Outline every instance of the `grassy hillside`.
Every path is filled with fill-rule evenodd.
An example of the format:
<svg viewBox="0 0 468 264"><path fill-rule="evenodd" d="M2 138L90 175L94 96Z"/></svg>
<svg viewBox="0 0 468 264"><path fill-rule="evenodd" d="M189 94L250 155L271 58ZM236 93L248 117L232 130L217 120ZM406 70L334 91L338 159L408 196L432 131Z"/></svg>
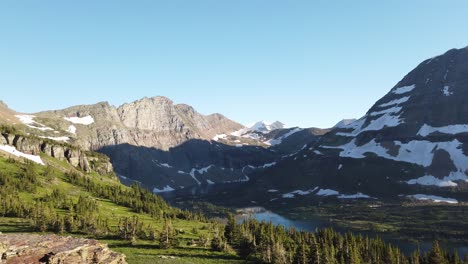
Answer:
<svg viewBox="0 0 468 264"><path fill-rule="evenodd" d="M234 263L241 261L235 253L217 252L211 250L210 244L201 245L201 241L212 238L224 228L220 224L206 220L203 216L189 213L169 206L160 198L136 186L128 187L121 185L113 175L102 176L95 173L85 174L75 169L68 164L45 155L41 157L51 166L41 166L30 162L26 162L0 156L0 232L50 232L97 238L106 242L112 249L126 254L129 263L164 263L168 261L161 256L174 256L178 259L168 259L173 263ZM161 246L160 237L164 234L164 230L168 230L171 245Z"/></svg>
<svg viewBox="0 0 468 264"><path fill-rule="evenodd" d="M424 254L416 252L410 256L404 255L399 249L388 244L379 239L371 239L351 234L342 235L330 229L322 230L314 233L297 231L293 228L288 229L268 223L260 223L253 219L237 224L231 214L226 225L211 221L198 214L171 207L161 198L136 185L129 187L121 185L114 174L104 175L79 171L66 162L57 160L46 155L40 156L49 165L41 166L31 162L4 157L0 157L0 232L58 233L64 235L81 236L98 239L107 243L111 249L125 254L129 263L341 263L345 264L360 263L389 263L408 264L459 263L468 264L468 254L462 262L456 252L452 254L446 252L435 242L431 251Z"/></svg>

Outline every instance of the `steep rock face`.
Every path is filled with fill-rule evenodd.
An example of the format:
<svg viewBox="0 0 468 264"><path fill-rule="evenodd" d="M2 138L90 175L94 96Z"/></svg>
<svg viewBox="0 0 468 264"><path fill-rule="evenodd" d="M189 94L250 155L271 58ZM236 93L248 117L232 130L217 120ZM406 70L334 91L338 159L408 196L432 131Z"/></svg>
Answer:
<svg viewBox="0 0 468 264"><path fill-rule="evenodd" d="M117 173L141 182L148 188L156 187L161 188L169 184L176 187L184 187L200 183L192 177L193 171L213 164L217 164L224 169L221 165L231 163L225 160L232 156L222 154L223 147L215 148L210 147L210 141L215 135L241 130L243 126L230 120L219 114L214 114L206 116L197 112L190 106L182 104L175 104L166 97L151 97L125 104L117 108L106 103L71 107L63 110L50 111L34 114L41 123L76 133L71 136L73 143L85 149L101 151L110 156ZM239 164L236 168L227 167L224 173L210 173L217 176L210 178L210 182L224 182L241 181L246 179ZM73 165L89 169L90 162L76 153L69 151L67 158ZM190 144L184 144L192 140L203 141L202 147L209 147L211 155L204 155L194 159L200 153ZM250 156L245 153L241 156L248 157L245 162L254 160L254 164L259 164L272 155L266 155L258 160L251 156L258 151L254 150ZM173 169L157 166L157 160L172 160ZM173 158L173 148L179 149L177 158Z"/></svg>
<svg viewBox="0 0 468 264"><path fill-rule="evenodd" d="M314 187L329 188L350 193L363 192L377 196L384 194L392 196L417 190L434 193L441 192L449 192L459 198L467 196L468 163L468 48L451 50L440 56L424 61L401 80L390 92L375 103L363 118L353 122L336 127L329 133L325 135L311 148L305 149L289 159L271 168L263 175L258 176L261 182L268 182L293 188L297 187L306 188ZM283 179L286 172L288 173L288 183Z"/></svg>
<svg viewBox="0 0 468 264"><path fill-rule="evenodd" d="M86 172L95 171L102 175L112 173L113 171L113 167L108 158L102 155L99 157L93 156L93 152L88 152L66 144L61 144L52 140L40 138L19 134L15 134L4 132L0 133L0 145L9 145L15 147L17 151L27 154L34 155L39 155L43 153L56 159L66 161L72 165ZM94 153L95 156L98 153Z"/></svg>
<svg viewBox="0 0 468 264"><path fill-rule="evenodd" d="M191 107L186 105L176 105L166 97L154 97L152 98L145 98L116 108L105 102L92 105L75 106L62 110L50 111L38 113L37 116L46 119L60 120L62 130L71 125L76 126L77 144L87 149L93 150L112 145L125 144L155 148L165 150L178 145L190 139L211 139L215 134L231 132L243 127L219 114L205 116L200 114ZM88 117L92 117L94 122L90 124L74 124L62 119L66 117Z"/></svg>
<svg viewBox="0 0 468 264"><path fill-rule="evenodd" d="M55 235L12 234L6 235L0 234L0 263L12 264L29 263L33 264L46 263L54 264L63 263L92 263L123 264L127 263L125 259L125 255L111 251L106 245L102 244L95 240L69 237L62 237Z"/></svg>
<svg viewBox="0 0 468 264"><path fill-rule="evenodd" d="M155 132L169 131L182 132L184 127L184 124L179 116L177 115L176 108L171 100L163 97L157 97L153 98L146 98L127 104L122 105L117 109L122 122L127 128L134 128L142 130L151 130Z"/></svg>

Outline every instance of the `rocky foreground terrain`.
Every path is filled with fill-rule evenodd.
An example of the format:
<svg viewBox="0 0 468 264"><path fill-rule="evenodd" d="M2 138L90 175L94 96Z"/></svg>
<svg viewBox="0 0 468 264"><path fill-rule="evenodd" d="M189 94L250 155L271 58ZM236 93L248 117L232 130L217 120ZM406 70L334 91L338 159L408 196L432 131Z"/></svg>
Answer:
<svg viewBox="0 0 468 264"><path fill-rule="evenodd" d="M114 264L126 264L125 255L111 251L106 245L102 244L95 240L69 237L62 237L55 235L12 234L4 235L0 234L0 263L13 264L17 264L32 263L30 264L41 263L55 264L62 263L91 263Z"/></svg>

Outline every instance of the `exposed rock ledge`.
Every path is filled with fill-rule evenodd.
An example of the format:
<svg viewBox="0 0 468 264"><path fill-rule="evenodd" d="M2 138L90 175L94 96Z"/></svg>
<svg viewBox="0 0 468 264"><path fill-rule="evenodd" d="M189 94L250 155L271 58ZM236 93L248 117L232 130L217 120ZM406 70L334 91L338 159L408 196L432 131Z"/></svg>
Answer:
<svg viewBox="0 0 468 264"><path fill-rule="evenodd" d="M63 263L83 263L126 264L125 255L112 251L104 244L102 244L95 240L70 237L63 237L55 235L14 234L0 234L0 263L4 264L12 264L29 263L33 264L46 263L54 264Z"/></svg>
<svg viewBox="0 0 468 264"><path fill-rule="evenodd" d="M66 161L73 166L81 169L86 172L96 171L98 173L102 175L113 172L113 167L109 160L106 156L82 150L76 147L66 144L64 144L47 139L6 132L7 131L0 131L0 144L9 145L14 146L19 151L27 154L38 155L42 153L62 161Z"/></svg>

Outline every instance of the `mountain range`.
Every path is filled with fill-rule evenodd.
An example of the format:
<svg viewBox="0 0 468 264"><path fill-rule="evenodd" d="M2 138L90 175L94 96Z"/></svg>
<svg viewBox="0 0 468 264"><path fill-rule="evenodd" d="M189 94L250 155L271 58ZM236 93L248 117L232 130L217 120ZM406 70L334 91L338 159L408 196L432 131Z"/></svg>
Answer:
<svg viewBox="0 0 468 264"><path fill-rule="evenodd" d="M159 96L140 100L117 107L105 102L89 105L74 106L66 109L48 111L31 114L20 114L8 108L6 104L1 103L0 120L3 124L15 126L25 132L47 140L79 147L84 150L101 152L109 156L120 179L127 184L136 182L156 192L163 192L206 184L244 182L249 180L249 174L257 170L262 170L282 156L297 150L305 144L316 140L320 134L324 134L326 130L314 129L284 128L283 124L279 122L268 124L261 122L247 128L219 114L203 115L197 112L190 106L182 104L175 104L167 98ZM14 144L13 139L10 144L30 154L38 153Z"/></svg>
<svg viewBox="0 0 468 264"><path fill-rule="evenodd" d="M239 182L248 182L249 187L266 193L271 201L294 198L313 199L340 199L418 197L435 200L460 201L468 201L468 48L450 50L444 54L424 61L409 73L384 96L376 102L362 118L343 120L330 129L286 127L282 122L259 122L246 127L219 114L203 115L188 105L175 103L164 97L145 98L116 107L104 102L30 114L22 114L9 109L5 103L0 103L0 122L40 139L57 142L67 146L62 157L84 170L100 169L90 163L85 151L96 151L107 155L121 181L127 184L137 182L157 193L182 189L195 186ZM4 135L3 146L12 146L27 156L45 150L21 146L19 141ZM83 151L72 155L74 147Z"/></svg>

